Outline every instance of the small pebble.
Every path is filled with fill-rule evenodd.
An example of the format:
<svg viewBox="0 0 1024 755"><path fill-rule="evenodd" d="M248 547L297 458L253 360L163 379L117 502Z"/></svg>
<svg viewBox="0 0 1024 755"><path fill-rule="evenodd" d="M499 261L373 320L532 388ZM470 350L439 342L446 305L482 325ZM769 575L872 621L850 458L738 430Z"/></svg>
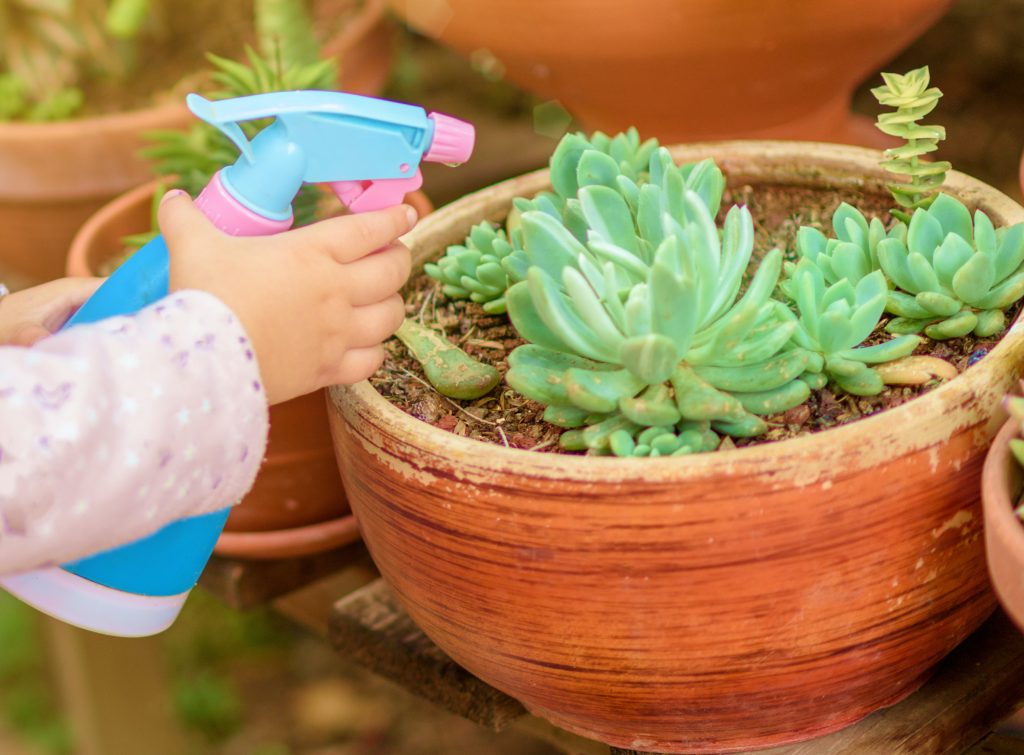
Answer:
<svg viewBox="0 0 1024 755"><path fill-rule="evenodd" d="M435 426L448 432L453 432L459 421L457 417L453 415L446 415L437 420Z"/></svg>
<svg viewBox="0 0 1024 755"><path fill-rule="evenodd" d="M810 416L810 408L805 404L801 404L786 411L783 416L783 420L786 425L790 425L801 426L809 420Z"/></svg>
<svg viewBox="0 0 1024 755"><path fill-rule="evenodd" d="M971 366L975 364L988 354L988 349L983 348L979 348L972 353L969 357L967 362L967 366Z"/></svg>

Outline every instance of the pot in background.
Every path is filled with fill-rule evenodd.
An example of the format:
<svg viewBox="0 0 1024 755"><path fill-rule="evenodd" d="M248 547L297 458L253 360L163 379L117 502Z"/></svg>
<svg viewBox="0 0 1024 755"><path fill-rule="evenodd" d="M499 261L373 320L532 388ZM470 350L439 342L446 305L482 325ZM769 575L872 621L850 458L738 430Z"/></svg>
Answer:
<svg viewBox="0 0 1024 755"><path fill-rule="evenodd" d="M143 109L50 123L0 123L0 229L0 270L13 272L28 285L61 276L69 245L81 225L109 200L152 178L152 169L138 154L145 145L144 133L155 130L185 128L195 122L182 97ZM324 42L324 53L338 56L342 89L362 94L378 94L388 76L393 48L394 27L386 13L385 0L366 0L361 10L341 31ZM341 9L351 5L351 0L321 0L314 9L317 17L326 20Z"/></svg>
<svg viewBox="0 0 1024 755"><path fill-rule="evenodd" d="M398 14L418 31L503 74L516 85L558 103L582 121L584 128L615 133L635 125L643 137L657 137L664 143L734 138L793 139L890 146L867 118L850 114L850 104L855 87L915 40L949 8L952 0L832 0L792 0L786 3L730 3L719 0L639 0L631 2L580 0L389 0Z"/></svg>
<svg viewBox="0 0 1024 755"><path fill-rule="evenodd" d="M982 497L984 510L985 542L988 568L996 594L1005 610L1020 630L1024 631L1024 522L1014 513L1024 489L1024 472L1010 450L1008 441L1020 435L1020 421L1009 419L995 438L986 458L982 482Z"/></svg>

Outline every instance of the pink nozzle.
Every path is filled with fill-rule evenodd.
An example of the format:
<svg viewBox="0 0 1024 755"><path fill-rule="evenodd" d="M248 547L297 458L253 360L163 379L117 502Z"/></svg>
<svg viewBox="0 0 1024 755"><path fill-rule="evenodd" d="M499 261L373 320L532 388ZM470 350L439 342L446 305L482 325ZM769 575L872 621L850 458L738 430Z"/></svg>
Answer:
<svg viewBox="0 0 1024 755"><path fill-rule="evenodd" d="M283 220L268 219L244 206L228 192L221 181L221 175L219 171L203 190L194 203L219 229L232 236L258 236L275 234L290 229L294 218Z"/></svg>
<svg viewBox="0 0 1024 755"><path fill-rule="evenodd" d="M432 142L423 159L429 162L436 162L455 165L467 162L472 153L475 141L475 129L470 123L439 113L434 112L428 115L435 123Z"/></svg>

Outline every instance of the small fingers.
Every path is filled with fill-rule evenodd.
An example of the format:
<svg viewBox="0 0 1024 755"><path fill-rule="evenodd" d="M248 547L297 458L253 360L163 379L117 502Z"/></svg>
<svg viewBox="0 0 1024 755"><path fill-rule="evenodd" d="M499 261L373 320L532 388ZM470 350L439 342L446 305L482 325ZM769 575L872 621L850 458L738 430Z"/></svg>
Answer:
<svg viewBox="0 0 1024 755"><path fill-rule="evenodd" d="M384 300L397 292L407 282L411 268L411 254L404 244L396 243L354 262L346 264L340 271L345 280L345 288L349 294L349 301L354 306L368 305Z"/></svg>
<svg viewBox="0 0 1024 755"><path fill-rule="evenodd" d="M405 317L405 309L403 300L397 293L384 300L373 304L356 307L351 310L350 334L348 344L350 348L364 348L379 344L391 337L401 325Z"/></svg>
<svg viewBox="0 0 1024 755"><path fill-rule="evenodd" d="M347 350L343 357L334 367L331 373L329 383L334 384L341 384L348 385L356 383L369 377L375 373L383 363L385 356L385 351L382 345Z"/></svg>
<svg viewBox="0 0 1024 755"><path fill-rule="evenodd" d="M197 208L187 193L181 190L173 190L166 193L161 201L158 212L158 225L169 249L173 252L178 245L198 244L217 236L219 232L209 219Z"/></svg>
<svg viewBox="0 0 1024 755"><path fill-rule="evenodd" d="M411 206L403 204L383 210L335 217L296 230L291 232L304 243L325 251L338 262L345 263L354 261L390 244L413 227L417 218L417 213Z"/></svg>

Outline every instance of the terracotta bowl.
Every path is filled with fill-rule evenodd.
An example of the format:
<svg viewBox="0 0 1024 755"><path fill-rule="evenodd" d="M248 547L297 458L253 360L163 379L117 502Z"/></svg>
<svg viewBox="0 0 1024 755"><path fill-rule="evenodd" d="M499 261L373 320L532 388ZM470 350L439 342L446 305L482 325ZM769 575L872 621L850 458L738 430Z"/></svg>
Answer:
<svg viewBox="0 0 1024 755"><path fill-rule="evenodd" d="M337 471L325 407L325 393L323 390L270 407L270 432L265 460L252 490L232 511L215 550L220 555L258 559L293 557L318 552L347 544L359 538ZM153 180L117 198L103 207L86 222L72 241L66 264L67 274L73 276L93 276L105 261L120 253L123 237L149 228L151 204L158 182ZM406 198L425 217L433 207L421 191Z"/></svg>
<svg viewBox="0 0 1024 755"><path fill-rule="evenodd" d="M952 0L829 0L791 0L785 3L727 2L720 0L558 0L389 0L393 8L413 27L473 59L481 59L521 87L560 104L590 128L614 133L635 125L643 136L656 136L664 143L728 138L807 139L880 146L884 138L867 118L850 115L853 89L913 41L948 9Z"/></svg>
<svg viewBox="0 0 1024 755"><path fill-rule="evenodd" d="M982 493L984 513L986 551L989 571L996 594L1007 613L1020 629L1024 632L1024 523L1014 512L1024 486L1024 473L1009 449L1009 441L1020 435L1020 422L1009 419L996 437L985 461Z"/></svg>
<svg viewBox="0 0 1024 755"><path fill-rule="evenodd" d="M786 441L676 459L619 459L538 453L490 445L443 431L407 415L380 396L368 382L331 389L331 426L343 482L370 553L405 608L433 641L465 668L562 728L624 748L679 753L729 752L783 744L834 731L908 695L921 685L935 664L980 624L993 608L981 538L980 477L985 451L999 425L998 402L1024 368L1024 329L1017 323L982 361L959 377L914 401L853 424ZM815 188L887 196L876 151L811 143L729 142L675 148L679 161L714 155L733 185ZM481 219L502 220L512 198L548 188L546 171L496 185L442 208L418 226L408 238L418 264L435 257ZM1024 220L1024 209L997 191L963 174L950 173L947 189L1003 226Z"/></svg>

